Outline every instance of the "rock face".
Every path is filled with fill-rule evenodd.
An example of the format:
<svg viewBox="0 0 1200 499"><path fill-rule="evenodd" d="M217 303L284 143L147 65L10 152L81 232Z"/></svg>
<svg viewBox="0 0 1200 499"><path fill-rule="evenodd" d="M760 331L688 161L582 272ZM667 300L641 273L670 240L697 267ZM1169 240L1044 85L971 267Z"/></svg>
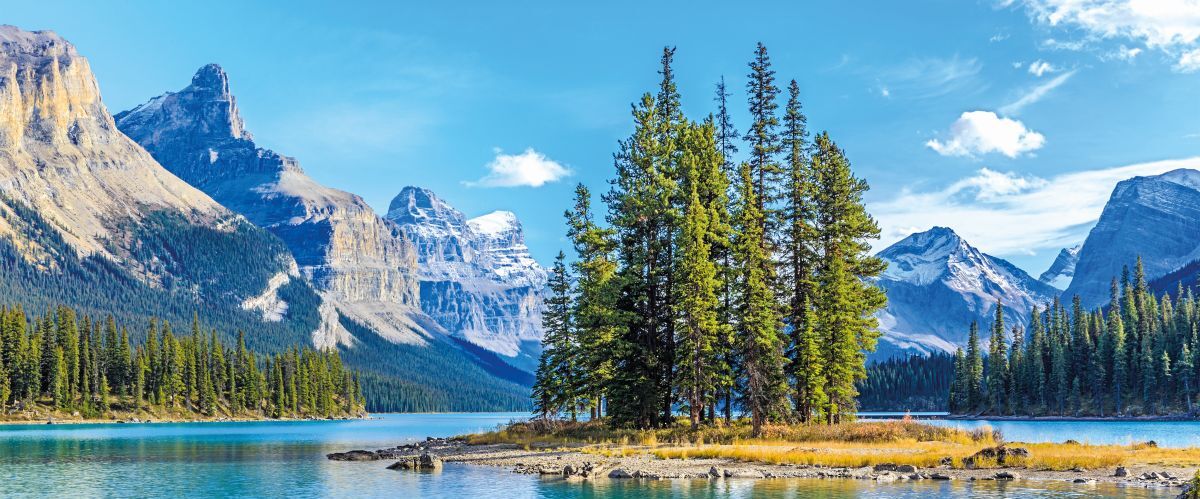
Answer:
<svg viewBox="0 0 1200 499"><path fill-rule="evenodd" d="M115 117L118 128L143 146L169 170L259 226L267 229L283 240L295 255L299 273L312 282L328 303L321 312L322 326L312 337L317 346L352 343L351 335L335 321L338 313L364 325L393 342L423 344L427 334L418 316L417 256L396 226L380 217L357 195L320 185L304 173L295 159L258 147L243 123L225 71L212 63L199 69L186 89L161 95ZM255 303L264 305L264 315L275 309L268 298Z"/></svg>
<svg viewBox="0 0 1200 499"><path fill-rule="evenodd" d="M1123 265L1132 268L1137 257L1142 256L1147 280L1162 276L1200 258L1200 170L1179 169L1156 176L1135 177L1117 184L1096 225L1089 234L1080 251L1073 280L1064 293L1064 297L1079 295L1085 307L1094 307L1108 302L1111 279L1121 277Z"/></svg>
<svg viewBox="0 0 1200 499"><path fill-rule="evenodd" d="M391 202L387 218L398 225L415 247L420 271L420 308L450 333L466 341L505 356L516 366L530 369L536 360L536 351L541 339L542 292L547 278L546 271L530 256L520 223L511 212L498 211L470 219L428 190L415 187L405 187Z"/></svg>
<svg viewBox="0 0 1200 499"><path fill-rule="evenodd" d="M966 342L970 321L978 321L985 332L993 318L998 300L1002 303L1006 325L1026 326L1033 305L1043 306L1057 295L1057 290L1033 278L1007 261L980 252L948 228L936 227L928 231L914 234L881 251L878 256L888 262L888 268L876 281L887 292L888 306L878 314L882 335L876 358L913 353L925 354L935 351L951 351Z"/></svg>
<svg viewBox="0 0 1200 499"><path fill-rule="evenodd" d="M230 214L211 199L161 168L143 149L120 133L100 98L99 89L87 62L72 45L51 31L26 32L11 26L0 26L0 189L9 199L25 204L62 229L62 237L82 254L102 253L117 256L103 243L114 235L113 222L122 218L141 219L147 211L166 210L185 214L192 219L207 222L230 218Z"/></svg>
<svg viewBox="0 0 1200 499"><path fill-rule="evenodd" d="M203 306L208 315L242 320L255 318L253 314L226 313L244 303L262 308L266 322L279 322L290 316L283 296L298 289L287 282L295 273L295 263L283 244L164 169L143 148L120 132L101 100L98 86L87 62L68 41L49 31L27 32L12 26L0 26L0 237L30 267L42 272L63 272L62 278L47 279L36 289L21 290L20 299L29 301L44 291L56 302L97 309L120 306L122 314L163 313L163 309L185 300L184 311ZM88 282L85 294L72 289L71 278ZM221 278L231 267L240 269L236 276ZM66 295L50 289L63 285Z"/></svg>
<svg viewBox="0 0 1200 499"><path fill-rule="evenodd" d="M1044 283L1059 289L1066 289L1069 285L1073 277L1078 258L1082 245L1077 245L1073 247L1062 249L1048 269L1040 275L1038 280Z"/></svg>

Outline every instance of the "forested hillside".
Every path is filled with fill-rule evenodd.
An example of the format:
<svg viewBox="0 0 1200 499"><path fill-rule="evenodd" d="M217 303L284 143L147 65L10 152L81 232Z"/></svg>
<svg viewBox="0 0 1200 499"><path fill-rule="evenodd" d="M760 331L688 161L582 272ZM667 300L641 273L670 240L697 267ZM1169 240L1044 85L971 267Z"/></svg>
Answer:
<svg viewBox="0 0 1200 499"><path fill-rule="evenodd" d="M215 330L202 330L199 318L194 316L188 333L175 334L170 322L153 319L141 327L119 323L110 315L103 318L80 314L74 309L62 305L38 314L30 314L20 305L0 307L0 407L4 418L64 417L105 418L121 415L133 417L341 417L362 415L364 403L357 376L344 367L336 351L317 352L307 348L290 348L272 355L258 355L249 350L240 332L235 345L220 340ZM143 342L131 341L130 328L140 330Z"/></svg>

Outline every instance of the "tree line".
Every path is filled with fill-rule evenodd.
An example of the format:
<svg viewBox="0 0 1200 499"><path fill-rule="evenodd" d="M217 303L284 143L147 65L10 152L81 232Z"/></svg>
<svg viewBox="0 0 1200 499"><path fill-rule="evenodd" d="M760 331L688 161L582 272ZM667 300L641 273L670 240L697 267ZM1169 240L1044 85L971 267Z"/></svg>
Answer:
<svg viewBox="0 0 1200 499"><path fill-rule="evenodd" d="M870 411L945 411L948 404L948 394L953 378L953 354L937 351L925 356L916 354L905 357L893 357L867 365L867 377L858 382L860 409Z"/></svg>
<svg viewBox="0 0 1200 499"><path fill-rule="evenodd" d="M575 254L570 264L561 251L552 269L544 317L545 340L533 394L537 414L545 417L586 411L615 425L648 428L674 424L673 408L685 410L692 425L717 422L719 408L728 422L736 407L749 416L756 434L765 423L793 421L836 423L855 417L858 380L865 378L865 354L873 350L878 333L873 313L885 304L884 292L866 281L883 271L885 263L869 254L869 241L878 238L879 228L862 203L868 184L853 174L849 161L827 132L810 139L796 81L790 82L781 114L780 92L766 47L759 43L750 64L745 88L751 125L739 135L730 118L725 80L716 83L716 111L698 122L684 116L672 66L675 48L663 48L658 88L632 105L633 131L613 156L615 175L602 199L607 210L602 215L593 209L590 189L577 186L574 206L565 213L567 233ZM740 147L747 148L744 161L734 161Z"/></svg>
<svg viewBox="0 0 1200 499"><path fill-rule="evenodd" d="M244 334L238 333L236 346L218 341L216 329L202 332L198 316L193 316L190 334L176 335L168 321L149 320L142 344L132 344L128 329L110 316L101 322L64 305L42 314L29 316L21 305L0 307L0 403L5 411L30 411L39 405L84 417L104 417L116 410L133 411L163 409L184 411L208 416L289 417L328 417L360 414L365 404L356 375L344 367L337 352L294 347L272 355L259 356L247 349Z"/></svg>
<svg viewBox="0 0 1200 499"><path fill-rule="evenodd" d="M1194 413L1193 387L1197 374L1200 321L1198 305L1192 291L1179 285L1175 292L1156 296L1148 286L1139 256L1131 278L1128 267L1111 284L1109 304L1094 311L1085 310L1076 295L1069 309L1057 299L1045 308L1032 310L1029 332L1016 327L1007 330L999 307L990 329L991 339L986 354L980 343L978 326L972 323L967 348L956 353L949 403L951 413L968 413L1031 415L1141 415Z"/></svg>

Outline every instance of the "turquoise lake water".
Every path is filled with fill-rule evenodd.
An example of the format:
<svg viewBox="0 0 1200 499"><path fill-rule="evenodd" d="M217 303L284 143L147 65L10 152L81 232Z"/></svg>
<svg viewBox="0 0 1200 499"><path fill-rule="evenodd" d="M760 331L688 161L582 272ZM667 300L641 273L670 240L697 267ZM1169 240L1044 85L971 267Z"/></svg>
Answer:
<svg viewBox="0 0 1200 499"><path fill-rule="evenodd" d="M0 497L250 497L537 498L738 498L761 497L819 498L829 497L910 498L943 497L1171 497L1178 491L1106 486L1083 487L1064 483L926 482L887 484L850 480L698 480L653 481L611 480L582 483L512 473L505 469L449 464L438 474L388 471L388 462L332 462L323 457L328 452L388 447L430 436L447 436L493 428L499 424L527 416L523 413L381 415L372 420L346 421L148 424L0 425ZM1002 429L1009 440L1061 440L1069 437L1098 443L1155 440L1163 445L1199 445L1200 423L1132 422L1004 422L942 421L935 423L968 426L988 424Z"/></svg>

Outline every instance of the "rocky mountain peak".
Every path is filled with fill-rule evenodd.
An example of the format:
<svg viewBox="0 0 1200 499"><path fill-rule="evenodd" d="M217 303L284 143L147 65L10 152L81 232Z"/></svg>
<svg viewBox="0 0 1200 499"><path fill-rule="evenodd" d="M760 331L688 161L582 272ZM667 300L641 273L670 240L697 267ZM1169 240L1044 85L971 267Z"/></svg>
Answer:
<svg viewBox="0 0 1200 499"><path fill-rule="evenodd" d="M198 70L187 87L177 92L168 92L152 99L130 110L118 113L115 117L118 126L136 140L144 145L154 145L161 140L180 137L202 138L206 142L233 140L253 140L253 136L246 130L235 99L230 90L229 79L222 67L216 64L208 64Z"/></svg>
<svg viewBox="0 0 1200 499"><path fill-rule="evenodd" d="M985 325L990 322L998 302L1004 309L1006 320L1012 325L1024 325L1033 306L1043 304L1057 295L1057 290L1032 278L1027 273L1006 261L981 252L949 228L936 227L927 231L913 234L883 250L877 255L888 263L888 268L875 282L886 290L889 300L886 308L878 314L883 335L878 356L931 352L936 350L951 351L965 340L969 323L976 320Z"/></svg>
<svg viewBox="0 0 1200 499"><path fill-rule="evenodd" d="M400 225L406 225L433 230L451 231L459 234L466 228L466 220L463 214L428 189L412 186L405 186L400 192L390 203L387 218Z"/></svg>
<svg viewBox="0 0 1200 499"><path fill-rule="evenodd" d="M1200 258L1200 170L1178 169L1159 175L1135 177L1118 183L1080 251L1073 278L1063 295L1069 297L1079 295L1085 307L1093 307L1107 303L1111 279L1120 275L1124 266L1132 265L1138 256L1142 256L1147 279L1154 280Z"/></svg>

